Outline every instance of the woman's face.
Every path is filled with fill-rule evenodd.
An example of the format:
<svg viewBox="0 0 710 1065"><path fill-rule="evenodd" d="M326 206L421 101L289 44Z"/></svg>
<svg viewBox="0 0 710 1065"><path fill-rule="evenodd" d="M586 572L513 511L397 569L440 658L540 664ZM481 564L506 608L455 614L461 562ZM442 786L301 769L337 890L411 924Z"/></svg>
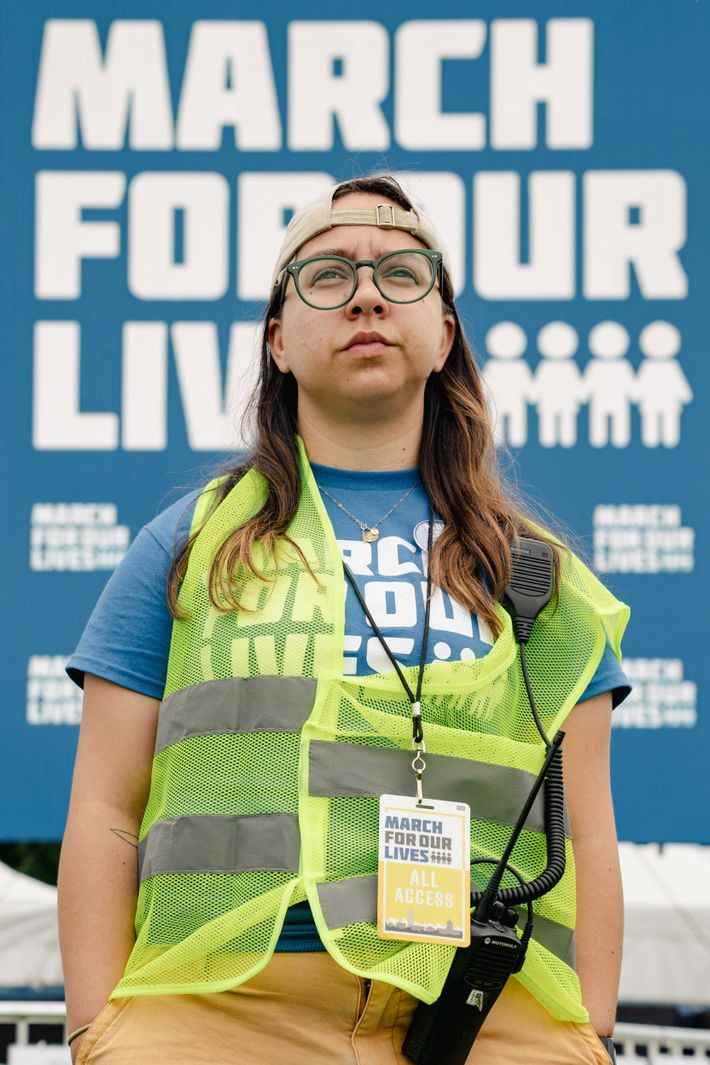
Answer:
<svg viewBox="0 0 710 1065"><path fill-rule="evenodd" d="M455 317L443 304L437 284L424 299L408 304L389 303L375 287L370 266L358 269L358 287L347 304L332 310L316 310L300 300L291 277L287 285L280 319L269 319L267 338L275 361L281 372L292 372L299 385L299 407L306 398L310 405L326 406L330 412L377 417L394 404L398 409L422 395L429 374L442 370L455 336ZM297 261L321 253L339 253L353 259L375 259L394 250L427 247L407 231L366 225L338 225L309 240L297 251ZM336 199L337 208L362 208L389 201L380 194L353 192ZM389 343L346 348L356 332L379 332Z"/></svg>

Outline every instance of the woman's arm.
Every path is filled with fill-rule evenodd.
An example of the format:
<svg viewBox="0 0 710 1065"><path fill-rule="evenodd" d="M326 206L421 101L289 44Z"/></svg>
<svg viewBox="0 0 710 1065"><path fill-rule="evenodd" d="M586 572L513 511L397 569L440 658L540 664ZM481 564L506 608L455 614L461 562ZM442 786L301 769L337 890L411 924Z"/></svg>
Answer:
<svg viewBox="0 0 710 1065"><path fill-rule="evenodd" d="M62 843L59 871L59 926L67 1009L68 1032L89 1023L100 1011L120 977L134 942L133 925L137 893L137 855L136 838L148 794L159 701L86 673L82 719L67 823ZM81 1042L81 1036L71 1043L74 1057Z"/></svg>
<svg viewBox="0 0 710 1065"><path fill-rule="evenodd" d="M623 895L610 778L611 693L603 693L576 705L564 723L565 740L562 744L566 801L571 823L577 880L576 966L591 1024L599 1035L611 1035L616 1017L623 942Z"/></svg>

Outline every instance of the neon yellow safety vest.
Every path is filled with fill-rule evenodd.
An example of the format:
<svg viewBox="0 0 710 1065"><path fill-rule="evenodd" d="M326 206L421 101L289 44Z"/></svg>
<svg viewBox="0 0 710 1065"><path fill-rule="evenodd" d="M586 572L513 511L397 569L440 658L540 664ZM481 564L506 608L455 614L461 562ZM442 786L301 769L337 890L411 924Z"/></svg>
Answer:
<svg viewBox="0 0 710 1065"><path fill-rule="evenodd" d="M212 993L235 987L260 971L271 958L289 905L308 899L322 943L339 965L362 977L388 982L429 1003L438 998L456 947L449 945L383 940L375 932L378 798L383 792L414 794L411 766L411 709L396 672L343 675L344 579L340 553L300 436L296 436L302 487L298 510L288 529L318 575L317 585L290 544L280 540L275 562L257 545L257 564L270 568L276 579L269 585L243 572L237 578L238 595L254 612L215 610L208 597L208 574L214 553L228 535L262 507L268 489L263 475L250 470L215 509L208 489L198 498L192 530L208 518L193 546L178 601L191 618L173 624L165 690L160 708L150 792L139 835L139 877L135 946L111 998L151 994ZM427 794L470 803L472 857L499 857L545 755L527 701L509 615L497 606L503 628L489 653L479 660L429 663L423 672L422 711L427 748ZM565 556L558 604L549 603L537 621L526 650L538 706L548 736L558 730L594 675L607 639L618 658L629 612L575 556ZM588 1019L574 965L575 871L572 841L567 838L567 867L561 882L534 904L534 933L519 980L555 1018L583 1023ZM541 795L512 854L511 864L529 881L547 865ZM484 887L492 866L473 866L473 881ZM416 666L403 670L414 689ZM518 883L507 873L503 887Z"/></svg>

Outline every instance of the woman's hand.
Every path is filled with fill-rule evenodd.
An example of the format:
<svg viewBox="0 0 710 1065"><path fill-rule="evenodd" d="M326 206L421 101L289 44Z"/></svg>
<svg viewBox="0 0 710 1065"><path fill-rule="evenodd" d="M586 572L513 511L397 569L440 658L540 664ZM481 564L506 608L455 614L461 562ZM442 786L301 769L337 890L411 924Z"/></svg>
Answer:
<svg viewBox="0 0 710 1065"><path fill-rule="evenodd" d="M72 1065L74 1065L78 1057L82 1045L88 1032L84 1032L73 1040L69 1048L70 1052Z"/></svg>
<svg viewBox="0 0 710 1065"><path fill-rule="evenodd" d="M159 701L87 673L85 677L84 703L69 813L62 843L59 872L59 927L67 1006L67 1025L69 1034L98 1016L122 975L135 940L134 922L138 884L137 834L148 795ZM73 1062L85 1036L84 1032L69 1045Z"/></svg>

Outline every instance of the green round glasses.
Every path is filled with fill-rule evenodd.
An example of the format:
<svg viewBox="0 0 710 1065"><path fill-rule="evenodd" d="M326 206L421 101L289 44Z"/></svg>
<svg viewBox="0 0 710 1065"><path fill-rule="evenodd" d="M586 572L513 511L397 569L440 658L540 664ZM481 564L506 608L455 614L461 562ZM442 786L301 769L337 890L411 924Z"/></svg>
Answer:
<svg viewBox="0 0 710 1065"><path fill-rule="evenodd" d="M374 284L385 299L394 303L413 303L425 297L439 278L439 287L443 288L443 258L441 252L428 249L404 249L385 254L376 260L353 260L337 255L315 256L291 263L285 267L280 280L281 290L280 297L283 301L288 277L292 276L298 296L308 305L316 309L330 310L343 306L351 300L357 288L359 267L366 266L372 267Z"/></svg>

